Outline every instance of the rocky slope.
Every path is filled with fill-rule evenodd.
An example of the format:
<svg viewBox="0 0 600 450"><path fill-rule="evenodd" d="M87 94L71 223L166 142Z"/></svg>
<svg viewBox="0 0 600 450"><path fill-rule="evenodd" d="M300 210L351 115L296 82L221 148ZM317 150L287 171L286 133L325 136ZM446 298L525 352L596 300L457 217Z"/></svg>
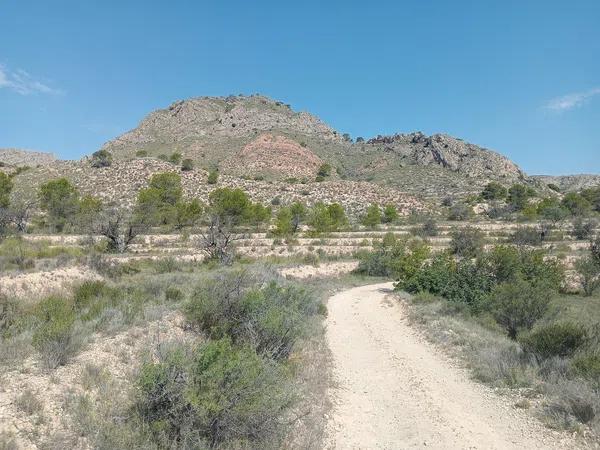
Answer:
<svg viewBox="0 0 600 450"><path fill-rule="evenodd" d="M600 175L594 174L578 174L576 175L553 176L543 175L537 175L530 177L545 185L553 184L559 187L562 192L575 192L589 187L600 186Z"/></svg>
<svg viewBox="0 0 600 450"><path fill-rule="evenodd" d="M107 143L103 148L122 159L133 158L140 149L151 156L167 155L175 151L205 167L219 166L224 173L239 175L241 166L235 158L248 154L243 163L259 172L281 172L277 167L282 166L291 171L304 170L303 158L297 159L298 146L309 149L320 159L329 163L348 179L377 182L417 193L427 190L430 181L438 180L434 194L447 193L459 195L478 189L490 180L498 180L507 184L525 180L525 174L511 161L497 153L446 135L425 136L421 133L402 134L372 139L355 143L314 116L305 112L295 112L289 106L262 96L232 96L225 98L203 97L176 102L167 108L152 112L133 130ZM270 145L257 152L249 151L266 134L272 136L273 141L281 140L286 145ZM427 169L425 183L421 181L422 168ZM295 169L288 164L295 159L299 162ZM429 172L434 175L431 180L428 176Z"/></svg>
<svg viewBox="0 0 600 450"><path fill-rule="evenodd" d="M27 150L10 148L0 148L0 162L10 166L35 166L48 164L56 160L56 158L52 153L39 152Z"/></svg>

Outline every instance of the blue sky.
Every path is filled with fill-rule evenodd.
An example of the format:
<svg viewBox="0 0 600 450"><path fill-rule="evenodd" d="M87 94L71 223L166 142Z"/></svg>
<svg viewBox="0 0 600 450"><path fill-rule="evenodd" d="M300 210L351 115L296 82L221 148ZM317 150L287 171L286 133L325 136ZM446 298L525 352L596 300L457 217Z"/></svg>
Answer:
<svg viewBox="0 0 600 450"><path fill-rule="evenodd" d="M294 109L310 111L343 132L359 137L419 130L427 133L444 132L501 152L516 161L529 173L600 173L600 2L596 0L457 1L369 1L305 0L301 2L231 0L227 1L139 0L94 2L75 0L35 1L0 1L0 147L20 147L54 152L64 158L77 158L98 149L106 141L135 126L149 111L191 96L262 93L291 104Z"/></svg>

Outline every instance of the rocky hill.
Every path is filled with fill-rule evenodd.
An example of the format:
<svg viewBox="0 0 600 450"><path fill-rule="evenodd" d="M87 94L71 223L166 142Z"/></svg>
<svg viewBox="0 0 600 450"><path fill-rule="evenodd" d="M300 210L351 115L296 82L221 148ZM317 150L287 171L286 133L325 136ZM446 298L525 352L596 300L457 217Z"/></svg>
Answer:
<svg viewBox="0 0 600 450"><path fill-rule="evenodd" d="M35 166L48 164L56 160L56 157L50 153L40 152L20 149L8 148L0 148L0 163L11 166Z"/></svg>
<svg viewBox="0 0 600 450"><path fill-rule="evenodd" d="M497 153L446 135L427 136L417 133L381 136L365 141L354 142L309 113L293 111L290 106L259 95L220 98L202 97L176 102L167 108L151 112L136 128L105 144L103 149L110 151L116 158L128 159L140 154L158 157L180 151L184 158L191 158L202 167L218 167L225 173L240 175L244 167L250 168L250 176L274 172L279 176L288 169L292 178L297 171L306 171L306 164L315 159L302 157L300 148L309 149L321 160L330 163L340 175L350 179L380 183L418 194L433 190L432 195L447 194L462 195L478 189L492 179L508 184L525 180L526 176L514 163ZM271 136L267 145L264 135ZM289 165L295 161L296 168ZM241 155L243 164L238 160Z"/></svg>
<svg viewBox="0 0 600 450"><path fill-rule="evenodd" d="M553 184L559 187L562 192L575 192L589 187L600 186L600 175L594 174L578 174L576 175L553 176L543 175L537 175L530 177L545 185Z"/></svg>

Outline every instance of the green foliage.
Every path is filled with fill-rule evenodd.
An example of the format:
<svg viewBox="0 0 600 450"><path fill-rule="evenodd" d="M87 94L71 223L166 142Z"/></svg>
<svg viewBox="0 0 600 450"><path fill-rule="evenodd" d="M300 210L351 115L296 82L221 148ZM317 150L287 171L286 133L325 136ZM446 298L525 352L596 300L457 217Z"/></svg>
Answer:
<svg viewBox="0 0 600 450"><path fill-rule="evenodd" d="M245 273L233 272L223 277L208 282L197 288L185 308L185 313L188 320L207 332L214 340L229 336L234 343L250 345L263 355L276 359L287 358L294 344L303 334L305 329L304 324L308 316L316 315L318 311L316 302L303 290L293 287L284 287L272 282L264 287L252 289Z"/></svg>
<svg viewBox="0 0 600 450"><path fill-rule="evenodd" d="M12 179L7 175L3 172L0 171L0 208L8 208L10 201L10 194L14 186Z"/></svg>
<svg viewBox="0 0 600 450"><path fill-rule="evenodd" d="M169 157L169 162L171 162L173 164L178 164L181 162L182 158L182 154L178 152L173 152Z"/></svg>
<svg viewBox="0 0 600 450"><path fill-rule="evenodd" d="M199 347L187 362L188 356L182 351L172 351L157 363L147 363L142 367L138 380L138 410L143 421L147 423L158 441L171 442L176 441L188 448L215 448L226 442L236 443L243 448L253 448L263 439L275 433L280 425L278 420L293 402L294 397L288 381L288 375L282 367L272 361L260 357L251 348L234 346L228 339L210 342Z"/></svg>
<svg viewBox="0 0 600 450"><path fill-rule="evenodd" d="M275 221L275 227L273 233L277 236L287 236L293 234L292 217L292 213L290 207L281 207L277 213Z"/></svg>
<svg viewBox="0 0 600 450"><path fill-rule="evenodd" d="M524 330L530 330L537 321L544 316L548 310L553 293L548 287L539 283L533 283L522 279L518 279L508 283L502 283L494 288L489 298L488 307L498 324L504 328L511 339L516 339L518 333Z"/></svg>
<svg viewBox="0 0 600 450"><path fill-rule="evenodd" d="M32 342L34 347L39 351L49 368L54 368L65 364L74 352L74 343L73 328L75 320L75 314L72 302L66 299L58 297L51 297L41 301L36 307L36 316L39 324L33 335Z"/></svg>
<svg viewBox="0 0 600 450"><path fill-rule="evenodd" d="M583 216L589 213L591 210L592 205L585 197L577 193L572 192L566 194L563 198L561 203L563 207L569 211L573 216Z"/></svg>
<svg viewBox="0 0 600 450"><path fill-rule="evenodd" d="M213 185L217 183L219 177L219 173L218 170L210 170L208 175L207 182L209 184Z"/></svg>
<svg viewBox="0 0 600 450"><path fill-rule="evenodd" d="M496 182L489 182L486 186L482 192L481 197L486 200L502 200L506 198L508 194L507 189L502 185Z"/></svg>
<svg viewBox="0 0 600 450"><path fill-rule="evenodd" d="M459 203L451 206L448 216L448 220L457 221L461 221L468 220L473 214L473 209L469 206L463 203Z"/></svg>
<svg viewBox="0 0 600 450"><path fill-rule="evenodd" d="M562 206L558 199L552 197L542 199L537 205L536 210L537 214L543 219L548 221L554 224L556 224L566 219L569 214L569 210Z"/></svg>
<svg viewBox="0 0 600 450"><path fill-rule="evenodd" d="M553 183L549 183L548 185L547 183L547 187L552 190L556 192L561 192L560 187Z"/></svg>
<svg viewBox="0 0 600 450"><path fill-rule="evenodd" d="M393 233L387 233L379 243L375 244L375 248L373 252L362 254L356 272L371 276L379 276L392 277L402 282L415 276L429 255L429 248L423 241L416 239L397 239Z"/></svg>
<svg viewBox="0 0 600 450"><path fill-rule="evenodd" d="M519 338L520 343L525 351L532 353L544 359L555 357L569 357L586 344L588 338L588 334L585 328L581 325L571 322L561 322L559 323L553 323L537 327L531 332Z"/></svg>
<svg viewBox="0 0 600 450"><path fill-rule="evenodd" d="M365 215L361 219L361 223L366 227L370 228L374 228L381 224L382 218L381 211L379 205L375 204L371 204L367 209Z"/></svg>
<svg viewBox="0 0 600 450"><path fill-rule="evenodd" d="M327 163L323 163L319 168L317 175L318 176L325 178L330 176L331 175L332 167L331 165Z"/></svg>
<svg viewBox="0 0 600 450"><path fill-rule="evenodd" d="M224 222L230 221L234 224L239 224L252 216L251 209L252 204L247 194L240 189L219 188L212 191L209 195L209 202L211 213L217 215Z"/></svg>
<svg viewBox="0 0 600 450"><path fill-rule="evenodd" d="M596 221L589 220L585 220L579 217L573 221L573 236L578 240L584 240L589 239L592 235L597 225Z"/></svg>
<svg viewBox="0 0 600 450"><path fill-rule="evenodd" d="M137 158L138 157L146 157L148 156L148 152L145 150L137 150L135 154Z"/></svg>
<svg viewBox="0 0 600 450"><path fill-rule="evenodd" d="M175 224L177 229L181 229L185 227L192 227L200 220L204 209L199 200L195 199L188 202L180 200L175 205Z"/></svg>
<svg viewBox="0 0 600 450"><path fill-rule="evenodd" d="M515 184L509 188L508 195L508 202L515 210L520 211L524 209L527 205L530 199L536 195L535 191L531 187L521 184Z"/></svg>
<svg viewBox="0 0 600 450"><path fill-rule="evenodd" d="M194 168L194 163L192 159L186 158L188 159L183 159L182 163L181 164L181 170L184 171L192 171Z"/></svg>
<svg viewBox="0 0 600 450"><path fill-rule="evenodd" d="M399 216L398 212L395 206L390 204L384 207L383 216L383 222L386 223L393 223L397 221Z"/></svg>
<svg viewBox="0 0 600 450"><path fill-rule="evenodd" d="M316 234L327 233L337 231L347 226L349 223L342 206L337 203L326 205L320 202L314 205L310 212L308 220L308 224L311 228L312 232Z"/></svg>
<svg viewBox="0 0 600 450"><path fill-rule="evenodd" d="M62 231L66 224L72 222L78 211L79 207L79 194L77 190L67 178L61 178L49 181L41 185L39 191L40 206L47 214L48 224L58 231Z"/></svg>
<svg viewBox="0 0 600 450"><path fill-rule="evenodd" d="M575 261L575 268L579 276L580 283L585 296L592 296L600 287L600 265L596 259L591 255L587 255Z"/></svg>
<svg viewBox="0 0 600 450"><path fill-rule="evenodd" d="M580 194L589 202L592 207L596 212L600 212L600 186L591 188L585 189Z"/></svg>
<svg viewBox="0 0 600 450"><path fill-rule="evenodd" d="M600 387L600 353L596 352L590 352L584 353L575 357L572 363L572 366L575 374L591 381Z"/></svg>
<svg viewBox="0 0 600 450"><path fill-rule="evenodd" d="M272 213L271 208L263 205L257 202L258 203L251 203L244 217L244 222L254 226L258 226L262 224L266 223L270 220Z"/></svg>
<svg viewBox="0 0 600 450"><path fill-rule="evenodd" d="M483 233L478 229L471 227L466 227L453 231L451 234L452 238L450 244L450 248L452 253L462 257L471 258L476 257L482 251L485 241Z"/></svg>
<svg viewBox="0 0 600 450"><path fill-rule="evenodd" d="M424 237L433 237L439 234L437 223L434 218L429 218L425 220L425 221L417 231L417 234Z"/></svg>
<svg viewBox="0 0 600 450"><path fill-rule="evenodd" d="M100 150L93 153L91 159L91 167L98 168L107 167L111 166L113 161L113 157L111 153L106 150Z"/></svg>
<svg viewBox="0 0 600 450"><path fill-rule="evenodd" d="M102 210L103 206L101 200L90 195L84 195L79 202L76 220L81 230L89 231L94 221Z"/></svg>
<svg viewBox="0 0 600 450"><path fill-rule="evenodd" d="M135 213L141 222L151 225L162 225L171 224L175 222L177 215L177 209L176 205L181 201L182 196L181 177L177 174L173 172L157 173L152 176L148 187L139 191Z"/></svg>
<svg viewBox="0 0 600 450"><path fill-rule="evenodd" d="M542 236L540 231L535 228L531 227L518 227L515 231L510 238L511 242L519 246L538 246L542 244Z"/></svg>

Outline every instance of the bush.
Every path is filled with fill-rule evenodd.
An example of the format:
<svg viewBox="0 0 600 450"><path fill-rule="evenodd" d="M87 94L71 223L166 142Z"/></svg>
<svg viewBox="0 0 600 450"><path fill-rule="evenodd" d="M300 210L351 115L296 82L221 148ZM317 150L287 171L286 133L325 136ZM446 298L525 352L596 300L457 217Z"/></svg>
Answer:
<svg viewBox="0 0 600 450"><path fill-rule="evenodd" d="M136 157L146 157L148 156L148 152L145 150L139 150L135 152Z"/></svg>
<svg viewBox="0 0 600 450"><path fill-rule="evenodd" d="M332 167L331 165L327 163L323 163L319 168L317 173L317 177L318 176L323 178L328 177L331 175Z"/></svg>
<svg viewBox="0 0 600 450"><path fill-rule="evenodd" d="M530 187L520 184L516 184L511 186L508 192L508 202L515 210L520 211L524 209L528 205L529 199L536 195L535 191Z"/></svg>
<svg viewBox="0 0 600 450"><path fill-rule="evenodd" d="M452 253L462 257L472 258L481 253L484 245L484 235L480 230L470 227L466 227L459 230L453 231L451 234L452 238L450 244L450 248Z"/></svg>
<svg viewBox="0 0 600 450"><path fill-rule="evenodd" d="M1 171L0 172L0 208L7 208L10 203L10 194L14 186L13 182L10 176Z"/></svg>
<svg viewBox="0 0 600 450"><path fill-rule="evenodd" d="M582 216L590 212L592 206L588 200L580 194L572 192L566 194L563 198L561 203L563 207L567 209L574 216Z"/></svg>
<svg viewBox="0 0 600 450"><path fill-rule="evenodd" d="M72 222L78 211L79 205L79 194L77 190L67 178L61 178L49 181L41 185L39 191L40 206L47 214L47 218L50 225L57 231L61 232L66 224Z"/></svg>
<svg viewBox="0 0 600 450"><path fill-rule="evenodd" d="M65 364L68 360L77 350L79 346L75 338L73 330L75 319L75 313L73 309L73 305L69 300L58 297L50 297L40 302L36 308L36 317L38 322L38 326L34 332L32 341L34 348L39 351L43 361L48 368L52 369Z"/></svg>
<svg viewBox="0 0 600 450"><path fill-rule="evenodd" d="M436 220L432 218L428 218L422 225L418 231L418 234L425 237L433 237L438 236L439 232Z"/></svg>
<svg viewBox="0 0 600 450"><path fill-rule="evenodd" d="M593 382L600 387L600 354L596 352L588 352L575 357L572 362L572 367L575 374L583 378Z"/></svg>
<svg viewBox="0 0 600 450"><path fill-rule="evenodd" d="M489 182L486 186L482 192L481 197L486 200L501 200L507 198L508 192L506 188L500 184L496 182Z"/></svg>
<svg viewBox="0 0 600 450"><path fill-rule="evenodd" d="M448 220L457 221L462 221L467 220L473 215L473 211L471 207L463 203L459 203L451 207L448 216Z"/></svg>
<svg viewBox="0 0 600 450"><path fill-rule="evenodd" d="M597 224L593 221L589 220L586 221L578 217L573 223L573 236L578 240L585 240L589 239L592 235L595 229Z"/></svg>
<svg viewBox="0 0 600 450"><path fill-rule="evenodd" d="M387 205L384 207L383 218L383 222L386 223L393 223L397 221L399 216L396 207L393 205Z"/></svg>
<svg viewBox="0 0 600 450"><path fill-rule="evenodd" d="M179 164L181 161L182 157L181 153L177 152L173 152L169 157L169 162L171 162L173 164Z"/></svg>
<svg viewBox="0 0 600 450"><path fill-rule="evenodd" d="M217 183L219 177L219 173L218 170L210 170L208 175L207 182L209 184L213 185Z"/></svg>
<svg viewBox="0 0 600 450"><path fill-rule="evenodd" d="M542 236L539 230L532 227L518 227L510 238L510 241L515 244L521 246L538 246L542 244Z"/></svg>
<svg viewBox="0 0 600 450"><path fill-rule="evenodd" d="M98 168L107 167L111 166L113 161L113 157L111 153L106 150L100 150L92 154L91 163L91 167Z"/></svg>
<svg viewBox="0 0 600 450"><path fill-rule="evenodd" d="M21 311L18 302L16 301L0 295L0 341L4 335L9 332L10 328L16 323L20 315Z"/></svg>
<svg viewBox="0 0 600 450"><path fill-rule="evenodd" d="M181 164L181 170L184 171L192 171L194 168L194 164L192 159L186 158L188 159L183 159L182 163Z"/></svg>
<svg viewBox="0 0 600 450"><path fill-rule="evenodd" d="M560 323L554 323L538 327L528 334L520 338L519 340L524 350L545 359L553 357L569 357L586 344L588 335L586 329L582 326L578 324L570 322L564 322Z"/></svg>
<svg viewBox="0 0 600 450"><path fill-rule="evenodd" d="M308 223L314 234L327 233L337 231L347 226L349 224L343 208L340 204L336 203L326 205L320 202L315 204L310 212Z"/></svg>
<svg viewBox="0 0 600 450"><path fill-rule="evenodd" d="M168 287L165 291L165 299L168 301L177 301L182 300L184 296L183 292L179 289L174 287Z"/></svg>
<svg viewBox="0 0 600 450"><path fill-rule="evenodd" d="M296 340L303 335L307 318L317 314L317 303L304 290L291 286L280 286L274 282L260 288L252 289L253 279L247 273L234 271L210 280L195 291L184 309L186 317L191 323L197 325L215 339L229 337L237 344L251 345L261 354L277 359L287 358Z"/></svg>
<svg viewBox="0 0 600 450"><path fill-rule="evenodd" d="M538 285L522 280L516 280L509 283L503 283L495 287L492 291L487 305L498 324L504 328L511 339L516 339L519 332L526 330L530 330L533 326L548 310L552 295L552 291L545 286Z"/></svg>
<svg viewBox="0 0 600 450"><path fill-rule="evenodd" d="M135 215L141 222L152 225L163 225L173 223L176 215L176 204L182 200L182 193L181 178L177 173L171 172L157 173L152 176L148 187L139 191L137 199L137 204L135 208Z"/></svg>
<svg viewBox="0 0 600 450"><path fill-rule="evenodd" d="M218 447L227 442L234 443L243 448L261 447L259 442L278 432L282 415L294 402L294 393L285 370L275 362L262 358L249 347L235 347L228 338L208 343L198 348L189 364L184 352L170 352L164 360L157 363L148 363L143 366L138 381L138 407L142 420L148 424L160 441L186 443L192 448Z"/></svg>
<svg viewBox="0 0 600 450"><path fill-rule="evenodd" d="M375 251L361 255L356 272L371 276L379 276L392 277L401 281L409 279L415 276L429 255L429 248L426 244L419 240L397 239L393 233L387 233L381 241L375 245Z"/></svg>
<svg viewBox="0 0 600 450"><path fill-rule="evenodd" d="M579 276L581 286L585 296L590 296L594 294L594 292L600 288L600 264L591 256L585 256L579 259L575 263L575 268Z"/></svg>
<svg viewBox="0 0 600 450"><path fill-rule="evenodd" d="M377 204L371 204L367 209L365 215L361 219L361 223L366 227L370 228L374 228L381 224L382 219L381 210Z"/></svg>

